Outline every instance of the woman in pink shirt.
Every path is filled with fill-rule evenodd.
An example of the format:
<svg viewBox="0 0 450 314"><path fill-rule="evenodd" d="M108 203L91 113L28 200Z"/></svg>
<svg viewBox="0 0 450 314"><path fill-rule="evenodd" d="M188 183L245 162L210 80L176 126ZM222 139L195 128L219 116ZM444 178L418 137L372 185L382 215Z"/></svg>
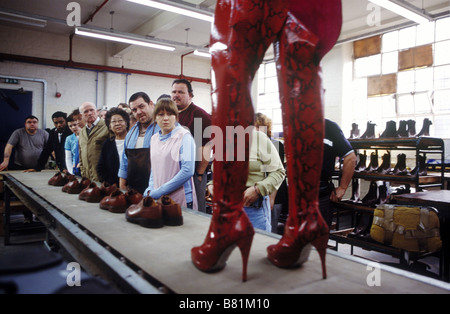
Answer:
<svg viewBox="0 0 450 314"><path fill-rule="evenodd" d="M152 168L149 181L149 185L143 194L151 196L154 200L166 195L181 206L197 210L197 199L193 182L193 177L195 170L195 142L189 130L181 126L178 122L178 109L172 100L168 98L161 98L156 105L153 114L153 118L161 129L159 132L151 137L150 154Z"/></svg>

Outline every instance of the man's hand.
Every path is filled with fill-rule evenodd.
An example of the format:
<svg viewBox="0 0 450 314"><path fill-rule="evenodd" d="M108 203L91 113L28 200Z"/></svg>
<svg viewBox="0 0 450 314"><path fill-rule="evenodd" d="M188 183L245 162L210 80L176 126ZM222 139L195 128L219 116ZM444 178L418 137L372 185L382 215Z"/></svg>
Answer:
<svg viewBox="0 0 450 314"><path fill-rule="evenodd" d="M346 191L346 189L339 187L334 191L333 190L330 196L330 200L333 202L337 202L341 201Z"/></svg>
<svg viewBox="0 0 450 314"><path fill-rule="evenodd" d="M36 170L34 169L28 169L26 170L22 171L24 172L36 172Z"/></svg>
<svg viewBox="0 0 450 314"><path fill-rule="evenodd" d="M7 170L7 169L9 162L7 161L5 161L1 163L0 166L0 171Z"/></svg>

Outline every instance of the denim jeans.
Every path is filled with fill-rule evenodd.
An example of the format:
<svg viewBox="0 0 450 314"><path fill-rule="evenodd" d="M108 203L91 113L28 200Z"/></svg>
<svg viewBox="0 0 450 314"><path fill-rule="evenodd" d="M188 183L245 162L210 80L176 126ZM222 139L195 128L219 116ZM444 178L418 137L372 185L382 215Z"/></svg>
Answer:
<svg viewBox="0 0 450 314"><path fill-rule="evenodd" d="M262 197L262 201L260 205L258 200L250 206L244 208L244 209L250 220L254 228L261 229L265 231L271 232L271 215L270 200L269 196L264 196L266 197Z"/></svg>

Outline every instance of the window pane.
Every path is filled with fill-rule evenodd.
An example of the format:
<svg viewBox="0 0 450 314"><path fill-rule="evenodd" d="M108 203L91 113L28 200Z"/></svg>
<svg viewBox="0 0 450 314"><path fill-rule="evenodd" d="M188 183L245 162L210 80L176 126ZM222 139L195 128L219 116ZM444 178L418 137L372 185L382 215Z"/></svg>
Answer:
<svg viewBox="0 0 450 314"><path fill-rule="evenodd" d="M426 113L430 113L431 111L431 103L428 93L421 93L419 94L415 94L414 98L415 106L415 113L417 114Z"/></svg>
<svg viewBox="0 0 450 314"><path fill-rule="evenodd" d="M440 40L450 39L450 18L447 17L447 18L437 20L436 23L436 41L442 41Z"/></svg>
<svg viewBox="0 0 450 314"><path fill-rule="evenodd" d="M383 54L382 65L382 74L385 74L397 72L398 68L398 53L397 51L389 53Z"/></svg>
<svg viewBox="0 0 450 314"><path fill-rule="evenodd" d="M265 65L265 76L268 77L272 77L277 76L276 69L276 67L275 62L270 62Z"/></svg>
<svg viewBox="0 0 450 314"><path fill-rule="evenodd" d="M450 90L443 90L441 91L435 91L434 94L434 108L435 112L450 112ZM450 133L447 134L447 138L450 134ZM447 124L449 120L448 119Z"/></svg>
<svg viewBox="0 0 450 314"><path fill-rule="evenodd" d="M355 60L355 76L358 77L363 77L368 76L377 75L381 74L381 56L379 53L378 55L370 56L371 57L360 58Z"/></svg>
<svg viewBox="0 0 450 314"><path fill-rule="evenodd" d="M397 76L398 80L397 87L397 92L401 94L404 93L410 93L414 91L415 80L414 77L414 71L405 71L403 72L399 72Z"/></svg>
<svg viewBox="0 0 450 314"><path fill-rule="evenodd" d="M382 115L382 97L372 97L367 100L367 113L369 117L375 121L381 119Z"/></svg>
<svg viewBox="0 0 450 314"><path fill-rule="evenodd" d="M273 124L282 124L282 112L280 108L276 108L278 109L273 109L273 114L272 118Z"/></svg>
<svg viewBox="0 0 450 314"><path fill-rule="evenodd" d="M417 36L416 45L419 46L426 44L428 44L434 42L434 33L435 27L434 22L428 22L430 23L421 24L417 26Z"/></svg>
<svg viewBox="0 0 450 314"><path fill-rule="evenodd" d="M445 42L440 42L435 44L435 65L437 65L450 64L450 41L443 41Z"/></svg>
<svg viewBox="0 0 450 314"><path fill-rule="evenodd" d="M401 115L410 115L414 113L414 100L412 95L410 94L406 94L408 95L404 95L398 96L398 113Z"/></svg>
<svg viewBox="0 0 450 314"><path fill-rule="evenodd" d="M434 78L434 88L435 90L444 89L450 89L450 65L446 65L448 66L443 66L437 67L433 70L435 71Z"/></svg>
<svg viewBox="0 0 450 314"><path fill-rule="evenodd" d="M450 115L442 115L440 116L435 116L433 123L434 124L430 126L430 135L435 137L444 138L448 138L450 133L450 124L447 122L450 121Z"/></svg>
<svg viewBox="0 0 450 314"><path fill-rule="evenodd" d="M259 79L258 80L258 91L259 95L263 95L265 92L265 80L262 75L258 75ZM263 72L259 73L262 74L262 73Z"/></svg>
<svg viewBox="0 0 450 314"><path fill-rule="evenodd" d="M398 50L398 45L399 37L398 39L399 34L398 31L394 31L394 32L387 33L382 36L382 52L388 52L396 50Z"/></svg>
<svg viewBox="0 0 450 314"><path fill-rule="evenodd" d="M415 46L416 32L416 27L414 26L399 31L399 49L403 49L410 48L414 46Z"/></svg>
<svg viewBox="0 0 450 314"><path fill-rule="evenodd" d="M269 93L278 92L278 80L276 76L274 77L268 77L266 80L265 85L265 89L266 93Z"/></svg>
<svg viewBox="0 0 450 314"><path fill-rule="evenodd" d="M415 82L416 82L414 91L429 91L433 89L433 72L432 68L427 68L423 69L417 70L415 72Z"/></svg>
<svg viewBox="0 0 450 314"><path fill-rule="evenodd" d="M379 97L382 104L382 116L385 118L392 117L392 118L396 116L395 98L392 95L388 95L390 96Z"/></svg>

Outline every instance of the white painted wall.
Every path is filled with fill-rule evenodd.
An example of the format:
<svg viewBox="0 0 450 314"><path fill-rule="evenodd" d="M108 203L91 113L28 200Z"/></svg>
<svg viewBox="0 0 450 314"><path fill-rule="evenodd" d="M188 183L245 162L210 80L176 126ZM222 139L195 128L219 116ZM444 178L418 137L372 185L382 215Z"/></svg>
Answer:
<svg viewBox="0 0 450 314"><path fill-rule="evenodd" d="M173 78L167 78L137 74L127 74L74 69L6 61L0 63L0 77L20 77L43 80L47 82L45 123L47 127L53 127L51 120L52 113L59 110L69 113L83 102L88 101L95 102L98 108L116 106L121 102L128 102L128 98L135 92L142 91L148 93L151 99L155 100L163 93L170 94ZM181 75L181 56L153 49L137 48L123 50L121 54L114 56L117 50L115 44L91 39L80 39L75 36L73 40L72 61L76 62L117 67L175 75ZM1 26L0 31L0 53L68 61L70 57L70 42L69 37L35 31ZM210 60L191 55L184 57L183 75L206 79L210 79ZM33 92L33 113L42 121L43 105L43 84L30 81L20 81L20 85L0 84L0 88L15 89L22 87L26 90ZM210 84L193 82L194 96L193 102L211 112ZM63 95L59 98L54 97L57 91Z"/></svg>

